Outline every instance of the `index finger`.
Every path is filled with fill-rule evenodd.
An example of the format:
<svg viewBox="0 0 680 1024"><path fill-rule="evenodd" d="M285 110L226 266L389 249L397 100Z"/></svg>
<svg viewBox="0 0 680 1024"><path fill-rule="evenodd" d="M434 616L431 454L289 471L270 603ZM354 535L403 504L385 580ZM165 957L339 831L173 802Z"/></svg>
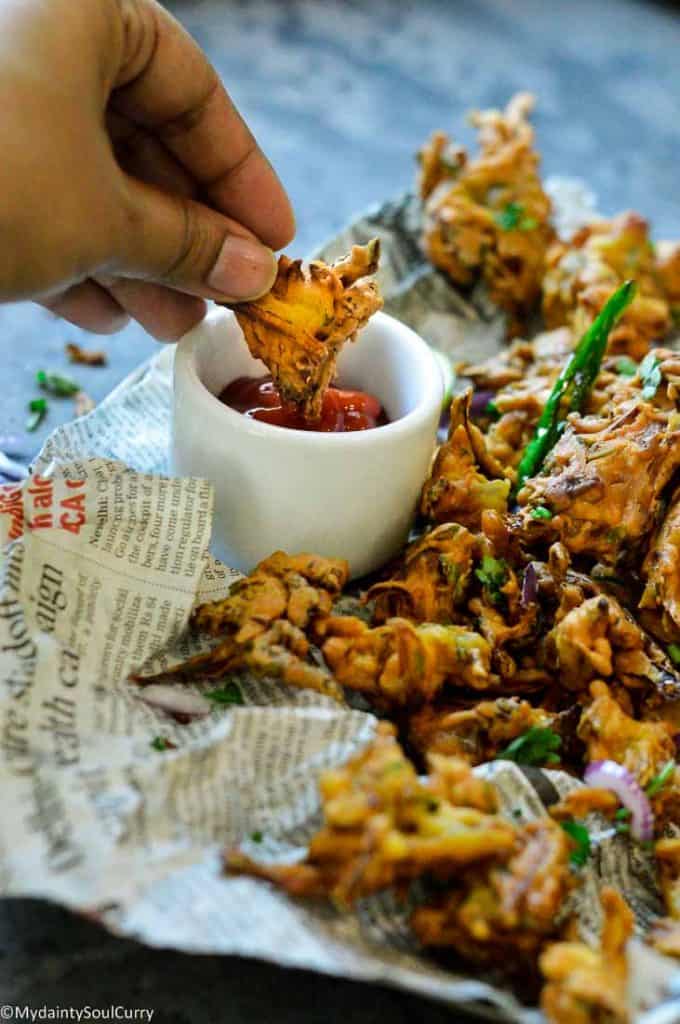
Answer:
<svg viewBox="0 0 680 1024"><path fill-rule="evenodd" d="M215 207L252 231L261 241L275 249L283 247L292 239L295 229L293 213L286 193L276 174L225 90L215 70L197 44L178 22L154 0L140 0L122 5L125 24L123 55L111 100L115 109L156 135L198 182Z"/></svg>

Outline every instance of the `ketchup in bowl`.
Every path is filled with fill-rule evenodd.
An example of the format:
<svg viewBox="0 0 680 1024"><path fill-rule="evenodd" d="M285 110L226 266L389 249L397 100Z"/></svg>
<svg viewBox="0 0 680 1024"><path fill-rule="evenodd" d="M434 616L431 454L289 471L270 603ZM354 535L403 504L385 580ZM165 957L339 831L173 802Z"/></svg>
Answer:
<svg viewBox="0 0 680 1024"><path fill-rule="evenodd" d="M367 430L387 424L388 419L378 399L371 395L360 391L340 389L331 385L324 395L320 419L312 421L306 419L295 405L283 402L270 375L260 378L240 377L230 383L219 395L219 400L236 411L259 421L282 427L319 432L350 432Z"/></svg>

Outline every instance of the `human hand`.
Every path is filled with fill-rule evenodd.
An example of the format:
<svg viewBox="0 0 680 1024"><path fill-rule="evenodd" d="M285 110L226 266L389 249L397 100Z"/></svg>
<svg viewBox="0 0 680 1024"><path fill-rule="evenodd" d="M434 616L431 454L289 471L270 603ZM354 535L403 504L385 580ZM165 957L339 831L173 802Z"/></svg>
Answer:
<svg viewBox="0 0 680 1024"><path fill-rule="evenodd" d="M120 329L131 315L159 339L175 340L202 317L205 299L236 300L256 297L269 290L277 270L272 249L287 245L294 233L294 219L285 191L201 50L173 17L153 0L2 0L0 7L0 82L3 153L0 162L0 302L31 297L81 327L106 333Z"/></svg>

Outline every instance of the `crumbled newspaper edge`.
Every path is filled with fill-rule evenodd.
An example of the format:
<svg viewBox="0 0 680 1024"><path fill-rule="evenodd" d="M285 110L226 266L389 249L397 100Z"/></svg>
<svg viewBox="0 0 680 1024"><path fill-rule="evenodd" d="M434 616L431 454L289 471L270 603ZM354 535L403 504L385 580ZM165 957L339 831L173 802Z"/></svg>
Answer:
<svg viewBox="0 0 680 1024"><path fill-rule="evenodd" d="M342 763L370 740L376 720L369 713L338 706L326 698L241 674L230 679L232 704L215 703L209 714L184 726L143 699L143 692L127 680L131 670L159 671L206 646L188 627L192 607L225 596L236 575L209 554L213 494L207 483L169 476L173 353L168 347L120 386L93 412L51 434L25 484L0 488L0 544L6 547L0 582L0 771L4 799L0 814L0 891L8 895L41 896L90 915L112 931L150 945L203 953L234 953L361 980L383 982L439 999L483 1018L532 1024L542 1017L491 976L479 977L458 962L447 969L422 956L408 927L408 911L389 892L364 901L353 915L293 900L264 882L222 876L220 859L223 846L237 844L261 859L301 859L319 820L318 773ZM464 298L424 260L418 245L418 201L409 195L368 212L318 253L330 260L377 233L384 243L380 277L387 308L455 360L494 354L503 338L503 319L480 292ZM660 910L651 857L594 819L590 824L597 848L570 906L588 939L600 929L598 888L604 879L626 894L642 926ZM641 1023L660 1024L680 1019L680 980L673 964L636 940L632 940L630 1001ZM544 806L576 784L568 775L497 763L477 769L495 778L505 808L528 819L544 813ZM593 217L594 201L577 183L550 182L564 232ZM210 692L215 683L187 687L196 694Z"/></svg>

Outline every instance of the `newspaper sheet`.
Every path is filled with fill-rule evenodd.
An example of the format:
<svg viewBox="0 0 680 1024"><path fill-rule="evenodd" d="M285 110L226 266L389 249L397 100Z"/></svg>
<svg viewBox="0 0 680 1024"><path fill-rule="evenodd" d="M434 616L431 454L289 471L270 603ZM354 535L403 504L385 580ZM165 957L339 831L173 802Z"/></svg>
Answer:
<svg viewBox="0 0 680 1024"><path fill-rule="evenodd" d="M6 895L39 896L94 915L109 929L147 944L192 952L241 954L357 979L385 982L438 998L490 1019L536 1022L541 1016L488 976L476 976L458 965L449 971L422 956L407 927L407 910L389 894L366 900L353 915L293 901L264 883L222 875L220 855L225 845L238 843L258 859L301 858L320 817L316 784L321 770L342 763L370 740L376 719L318 696L240 675L235 680L242 703L214 708L207 717L180 726L127 681L130 671L163 667L200 648L202 641L186 627L194 605L224 595L235 575L209 554L213 494L201 480L171 478L168 463L173 351L166 347L87 416L54 432L23 485L0 487L0 544L5 551L0 587L0 891ZM384 242L381 278L387 308L449 355L482 358L498 349L503 323L480 295L465 300L423 260L417 242L418 203L407 196L363 216L322 251L329 258L378 233ZM605 828L573 906L586 937L599 927L597 889L604 879L624 891L642 925L660 910L651 857ZM638 1021L680 1021L680 981L673 965L634 939L630 1001ZM527 819L542 813L543 803L576 783L565 775L498 762L480 769L495 777L506 806ZM592 215L592 201L581 188L565 182L554 185L563 225ZM173 745L160 752L151 746L158 736Z"/></svg>

